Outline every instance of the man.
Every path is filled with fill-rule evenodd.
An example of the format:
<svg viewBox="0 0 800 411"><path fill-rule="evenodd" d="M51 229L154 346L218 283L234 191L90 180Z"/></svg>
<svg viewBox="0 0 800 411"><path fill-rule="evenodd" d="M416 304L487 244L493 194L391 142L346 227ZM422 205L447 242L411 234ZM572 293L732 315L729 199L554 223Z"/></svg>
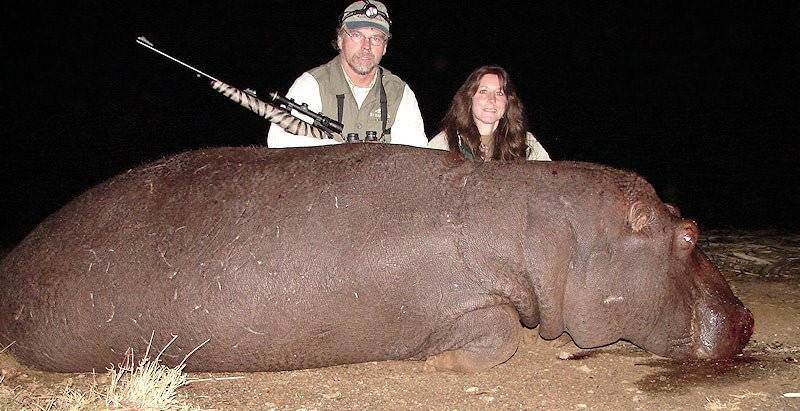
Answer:
<svg viewBox="0 0 800 411"><path fill-rule="evenodd" d="M356 1L346 8L340 19L335 43L339 54L329 62L302 74L291 87L286 96L300 103L306 103L311 111L320 112L344 125L342 136L345 141L370 141L426 147L427 141L422 118L414 92L399 78L378 65L386 51L390 33L391 22L385 5L378 1ZM267 140L268 147L273 148L327 145L341 142L336 140L293 135L274 124L270 126ZM303 119L303 114L293 113Z"/></svg>

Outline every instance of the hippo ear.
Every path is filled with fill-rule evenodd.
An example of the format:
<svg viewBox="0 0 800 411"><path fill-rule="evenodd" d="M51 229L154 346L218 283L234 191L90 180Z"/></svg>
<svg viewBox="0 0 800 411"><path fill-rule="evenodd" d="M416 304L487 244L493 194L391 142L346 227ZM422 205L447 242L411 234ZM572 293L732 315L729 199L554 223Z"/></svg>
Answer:
<svg viewBox="0 0 800 411"><path fill-rule="evenodd" d="M637 200L630 207L627 219L629 225L633 232L639 232L650 225L654 218L653 211L651 207Z"/></svg>
<svg viewBox="0 0 800 411"><path fill-rule="evenodd" d="M665 205L669 212L672 216L680 218L681 214L679 208L673 204L665 203Z"/></svg>
<svg viewBox="0 0 800 411"><path fill-rule="evenodd" d="M694 248L697 242L699 234L699 231L696 225L692 220L682 219L676 227L674 243L676 252L682 255L688 255Z"/></svg>

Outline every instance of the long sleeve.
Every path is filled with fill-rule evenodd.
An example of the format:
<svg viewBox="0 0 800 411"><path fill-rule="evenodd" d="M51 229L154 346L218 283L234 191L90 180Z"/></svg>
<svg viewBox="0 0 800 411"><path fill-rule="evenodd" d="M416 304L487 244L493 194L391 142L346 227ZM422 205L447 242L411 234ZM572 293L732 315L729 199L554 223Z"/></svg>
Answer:
<svg viewBox="0 0 800 411"><path fill-rule="evenodd" d="M433 149L449 151L449 147L446 133L443 131L441 131L428 142L427 147Z"/></svg>
<svg viewBox="0 0 800 411"><path fill-rule="evenodd" d="M288 91L285 97L293 99L300 104L305 102L311 111L317 112L321 112L322 108L322 104L319 91L319 85L312 75L306 72L296 79ZM272 148L303 147L337 144L338 142L332 139L320 139L312 137L300 136L289 133L275 124L271 124L269 130L267 137L267 147ZM313 120L304 115L293 110L292 114L312 124Z"/></svg>
<svg viewBox="0 0 800 411"><path fill-rule="evenodd" d="M535 138L532 133L528 132L526 135L526 142L528 147L527 152L527 160L547 161L551 161L549 155L542 145Z"/></svg>

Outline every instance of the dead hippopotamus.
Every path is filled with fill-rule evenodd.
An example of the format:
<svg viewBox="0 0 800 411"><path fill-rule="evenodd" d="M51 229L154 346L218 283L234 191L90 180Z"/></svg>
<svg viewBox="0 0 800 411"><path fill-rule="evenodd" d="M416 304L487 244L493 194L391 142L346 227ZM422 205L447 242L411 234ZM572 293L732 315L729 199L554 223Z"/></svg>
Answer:
<svg viewBox="0 0 800 411"><path fill-rule="evenodd" d="M128 347L141 356L154 330L153 351L178 337L161 360L172 366L207 339L211 340L189 358L186 370L247 371L283 370L392 359L426 359L438 369L481 370L507 361L516 351L523 326L538 327L540 335L551 340L566 331L581 348L598 347L624 339L652 353L680 360L729 358L740 353L752 333L752 316L732 292L718 270L697 247L698 227L659 200L651 186L637 175L597 165L571 162L461 162L444 152L400 146L362 144L310 149L219 148L187 152L139 167L94 187L48 218L9 254L0 267L0 341L19 361L40 369L67 372L103 369L122 360Z"/></svg>

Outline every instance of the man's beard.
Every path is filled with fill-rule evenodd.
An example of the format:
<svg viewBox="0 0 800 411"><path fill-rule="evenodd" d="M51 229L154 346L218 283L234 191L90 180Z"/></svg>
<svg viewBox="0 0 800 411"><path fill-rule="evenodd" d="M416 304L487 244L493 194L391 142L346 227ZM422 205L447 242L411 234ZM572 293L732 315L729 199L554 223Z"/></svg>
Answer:
<svg viewBox="0 0 800 411"><path fill-rule="evenodd" d="M353 70L357 73L361 75L368 75L374 70L377 65L377 63L374 55L370 55L371 59L370 63L366 65L362 64L360 57L363 54L357 53L350 56L347 60L347 62Z"/></svg>

